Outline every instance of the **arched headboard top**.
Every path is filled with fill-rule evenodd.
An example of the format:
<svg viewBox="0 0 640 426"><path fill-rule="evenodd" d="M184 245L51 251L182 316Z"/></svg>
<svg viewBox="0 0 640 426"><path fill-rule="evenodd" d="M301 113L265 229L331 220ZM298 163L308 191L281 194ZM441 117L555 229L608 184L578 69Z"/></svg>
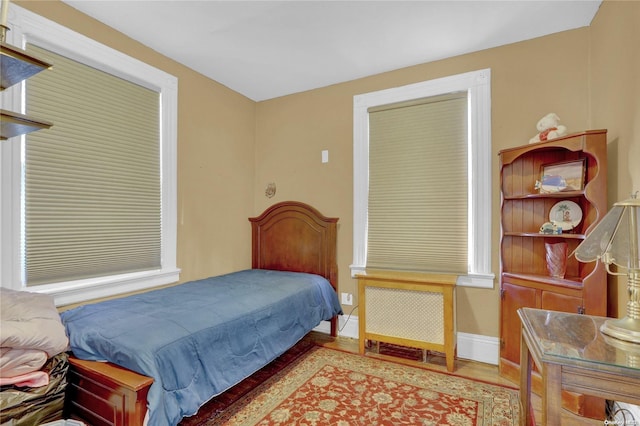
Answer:
<svg viewBox="0 0 640 426"><path fill-rule="evenodd" d="M252 268L314 273L326 277L337 290L337 226L338 218L330 218L323 215L316 209L304 203L295 201L285 201L273 205L265 210L260 216L249 218L252 228Z"/></svg>

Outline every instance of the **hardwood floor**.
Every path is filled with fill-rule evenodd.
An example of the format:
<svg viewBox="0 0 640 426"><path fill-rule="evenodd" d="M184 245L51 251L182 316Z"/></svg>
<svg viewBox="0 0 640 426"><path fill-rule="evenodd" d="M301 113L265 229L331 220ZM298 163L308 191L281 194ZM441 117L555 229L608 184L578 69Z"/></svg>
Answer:
<svg viewBox="0 0 640 426"><path fill-rule="evenodd" d="M497 366L468 360L456 359L455 370L452 374L473 379L510 387L517 389L519 385L504 378L499 375ZM376 353L373 349L367 352L367 356L397 362L429 368L440 372L447 373L445 356L436 354L428 356L427 364L423 363L420 356L416 356L414 360L401 357ZM307 336L317 344L335 349L354 353L358 353L358 341L352 338L340 337L334 338L324 333L312 332ZM603 425L604 421L584 418L563 409L562 425L573 426ZM541 401L538 396L532 395L536 419L541 419Z"/></svg>

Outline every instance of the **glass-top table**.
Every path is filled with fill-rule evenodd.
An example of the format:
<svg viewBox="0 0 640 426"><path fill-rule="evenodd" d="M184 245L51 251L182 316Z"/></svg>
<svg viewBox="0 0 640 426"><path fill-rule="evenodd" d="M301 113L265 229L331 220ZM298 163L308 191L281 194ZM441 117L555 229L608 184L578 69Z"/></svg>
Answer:
<svg viewBox="0 0 640 426"><path fill-rule="evenodd" d="M521 369L520 391L522 410L521 423L526 425L534 424L530 407L531 371L533 363L538 367L543 379L542 412L542 423L547 425L560 424L561 396L562 389L603 398L635 404L640 403L640 344L626 342L606 336L600 332L600 326L608 318L528 308L522 308L517 311L522 322Z"/></svg>

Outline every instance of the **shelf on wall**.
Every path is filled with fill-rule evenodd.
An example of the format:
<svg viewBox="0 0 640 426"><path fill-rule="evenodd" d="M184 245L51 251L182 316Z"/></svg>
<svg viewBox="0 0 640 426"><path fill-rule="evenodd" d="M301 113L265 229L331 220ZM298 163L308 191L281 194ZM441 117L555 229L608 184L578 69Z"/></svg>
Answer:
<svg viewBox="0 0 640 426"><path fill-rule="evenodd" d="M3 90L31 77L43 70L50 68L52 65L37 58L17 47L1 42L0 43L0 88ZM53 124L49 122L12 111L4 110L0 110L0 140L6 140L10 138L35 131L50 128Z"/></svg>
<svg viewBox="0 0 640 426"><path fill-rule="evenodd" d="M16 136L39 130L50 128L53 124L49 122L38 119L14 112L5 110L0 110L1 121L0 122L0 140L5 140L10 138Z"/></svg>
<svg viewBox="0 0 640 426"><path fill-rule="evenodd" d="M3 90L16 84L34 75L43 70L50 68L52 65L39 59L34 57L23 50L0 41L0 53L1 57L0 64L0 89Z"/></svg>

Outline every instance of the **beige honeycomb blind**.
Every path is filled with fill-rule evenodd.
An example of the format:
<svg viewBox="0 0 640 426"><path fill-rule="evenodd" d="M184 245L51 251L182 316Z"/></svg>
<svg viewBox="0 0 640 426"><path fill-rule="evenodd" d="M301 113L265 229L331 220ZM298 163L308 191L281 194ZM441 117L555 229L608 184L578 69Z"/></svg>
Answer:
<svg viewBox="0 0 640 426"><path fill-rule="evenodd" d="M30 79L26 84L27 114L45 118L55 124L48 130L29 134L26 139L25 152L24 257L27 286L126 273L161 268L160 103L159 93L71 59L30 44L26 49L53 64L53 68Z"/></svg>
<svg viewBox="0 0 640 426"><path fill-rule="evenodd" d="M468 220L468 135L467 92L462 92L369 109L369 183L367 249L367 267L374 268L457 273L466 273L468 268L467 258Z"/></svg>

